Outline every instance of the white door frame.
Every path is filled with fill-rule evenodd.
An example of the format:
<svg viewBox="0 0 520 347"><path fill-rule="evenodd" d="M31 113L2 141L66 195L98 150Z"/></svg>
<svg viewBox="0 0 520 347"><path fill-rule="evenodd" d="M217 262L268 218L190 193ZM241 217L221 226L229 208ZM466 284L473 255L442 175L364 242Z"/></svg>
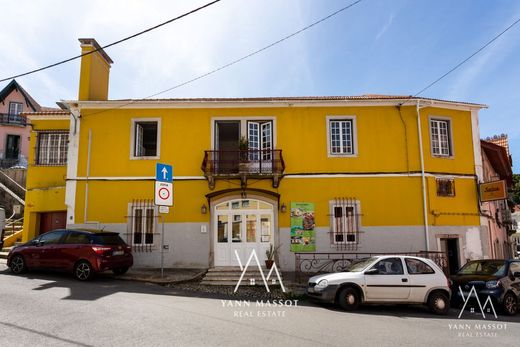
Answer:
<svg viewBox="0 0 520 347"><path fill-rule="evenodd" d="M234 197L220 201L211 207L212 216L211 231L212 235L213 257L213 262L214 266L238 266L238 262L235 255L235 250L237 251L243 265L244 265L252 250L255 250L260 262L266 259L265 252L271 244L275 246L275 212L276 204L255 198L247 198L245 199ZM247 242L247 217L252 215L256 216L255 242ZM219 216L227 216L226 233L226 242L218 242L218 226ZM240 234L241 242L233 242L232 237L232 229L235 216L240 216ZM262 216L267 216L270 221L268 228L270 237L268 242L262 242ZM243 207L243 201L247 201L257 207L249 209ZM228 203L227 209L216 209L221 205ZM259 204L267 204L270 208L259 208ZM238 204L239 208L232 208L233 203Z"/></svg>

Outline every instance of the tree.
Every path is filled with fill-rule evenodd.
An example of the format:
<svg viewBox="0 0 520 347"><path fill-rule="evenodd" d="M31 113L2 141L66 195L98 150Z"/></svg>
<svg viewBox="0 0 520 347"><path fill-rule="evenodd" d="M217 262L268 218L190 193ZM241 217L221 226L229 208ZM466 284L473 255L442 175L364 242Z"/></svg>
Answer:
<svg viewBox="0 0 520 347"><path fill-rule="evenodd" d="M520 174L513 174L513 184L512 188L513 196L513 200L516 205L520 205Z"/></svg>

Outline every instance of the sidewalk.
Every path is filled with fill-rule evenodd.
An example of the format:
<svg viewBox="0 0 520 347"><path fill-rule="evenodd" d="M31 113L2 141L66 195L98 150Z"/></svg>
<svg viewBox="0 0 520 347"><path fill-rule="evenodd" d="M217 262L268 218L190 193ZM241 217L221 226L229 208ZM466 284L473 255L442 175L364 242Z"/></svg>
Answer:
<svg viewBox="0 0 520 347"><path fill-rule="evenodd" d="M164 277L161 276L161 270L156 268L145 268L137 269L131 268L125 275L117 276L116 279L123 280L145 282L157 284L179 284L202 279L207 270L201 269L164 269Z"/></svg>

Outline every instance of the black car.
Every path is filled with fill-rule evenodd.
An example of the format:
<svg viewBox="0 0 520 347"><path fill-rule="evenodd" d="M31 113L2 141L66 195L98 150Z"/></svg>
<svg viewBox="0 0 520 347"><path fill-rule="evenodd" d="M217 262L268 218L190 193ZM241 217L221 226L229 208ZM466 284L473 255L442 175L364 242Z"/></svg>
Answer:
<svg viewBox="0 0 520 347"><path fill-rule="evenodd" d="M511 259L507 260L487 259L485 260L470 261L459 270L456 275L451 276L452 288L452 304L459 306L464 303L465 299L469 295L474 287L479 299L482 304L490 297L494 305L498 304L503 309L506 314L513 315L517 312L520 299L520 260Z"/></svg>

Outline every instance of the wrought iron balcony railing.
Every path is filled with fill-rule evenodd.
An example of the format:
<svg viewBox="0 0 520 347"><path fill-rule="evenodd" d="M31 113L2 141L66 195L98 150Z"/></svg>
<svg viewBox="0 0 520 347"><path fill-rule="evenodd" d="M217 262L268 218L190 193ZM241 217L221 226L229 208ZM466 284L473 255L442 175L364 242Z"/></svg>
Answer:
<svg viewBox="0 0 520 347"><path fill-rule="evenodd" d="M236 150L232 151L220 150L206 150L201 169L210 182L210 186L213 186L213 179L221 177L231 178L235 177L245 179L248 177L273 178L273 185L277 187L279 178L282 176L285 168L281 150Z"/></svg>
<svg viewBox="0 0 520 347"><path fill-rule="evenodd" d="M27 122L27 120L25 116L24 116L13 114L0 113L0 124L5 124L26 126Z"/></svg>

